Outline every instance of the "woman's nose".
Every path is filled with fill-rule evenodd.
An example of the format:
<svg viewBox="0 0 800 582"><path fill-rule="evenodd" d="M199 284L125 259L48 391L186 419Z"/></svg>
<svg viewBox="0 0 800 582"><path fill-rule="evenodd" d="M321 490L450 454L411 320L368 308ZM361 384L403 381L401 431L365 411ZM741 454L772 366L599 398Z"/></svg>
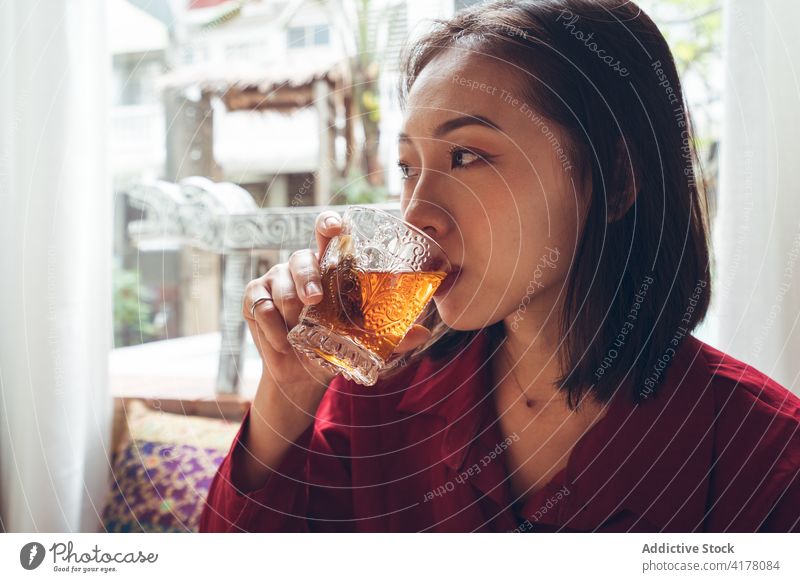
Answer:
<svg viewBox="0 0 800 582"><path fill-rule="evenodd" d="M413 199L405 209L403 215L404 220L424 232L439 243L446 233L447 227L447 214L442 207L431 201L419 199Z"/></svg>

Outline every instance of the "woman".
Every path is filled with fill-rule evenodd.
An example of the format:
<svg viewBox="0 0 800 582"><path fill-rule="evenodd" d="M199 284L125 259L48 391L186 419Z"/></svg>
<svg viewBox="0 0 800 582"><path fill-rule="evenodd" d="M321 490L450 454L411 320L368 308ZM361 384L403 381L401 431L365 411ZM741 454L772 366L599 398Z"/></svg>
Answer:
<svg viewBox="0 0 800 582"><path fill-rule="evenodd" d="M432 235L460 269L452 287L435 298L423 324L413 328L401 343L402 363L369 389L330 375L294 353L285 339L303 305L320 301L318 255L310 251L298 252L248 285L242 310L263 358L263 373L258 392L229 453L214 479L201 522L202 531L797 531L800 514L800 400L765 375L699 341L690 333L706 314L711 290L706 206L680 83L667 45L652 21L631 2L561 0L493 3L464 11L437 26L408 50L401 87L405 116L398 163L404 182L401 206L405 219ZM320 253L341 228L338 215L325 211L315 229Z"/></svg>

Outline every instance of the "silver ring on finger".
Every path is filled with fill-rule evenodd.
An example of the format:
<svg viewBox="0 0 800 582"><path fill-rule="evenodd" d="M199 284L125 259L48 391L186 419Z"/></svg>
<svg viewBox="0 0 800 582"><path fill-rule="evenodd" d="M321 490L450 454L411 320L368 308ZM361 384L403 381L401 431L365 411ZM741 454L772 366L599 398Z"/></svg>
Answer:
<svg viewBox="0 0 800 582"><path fill-rule="evenodd" d="M267 301L271 301L271 297L266 296L258 298L254 301L252 305L250 310L251 312L252 318L255 319L255 310L258 305L263 302Z"/></svg>

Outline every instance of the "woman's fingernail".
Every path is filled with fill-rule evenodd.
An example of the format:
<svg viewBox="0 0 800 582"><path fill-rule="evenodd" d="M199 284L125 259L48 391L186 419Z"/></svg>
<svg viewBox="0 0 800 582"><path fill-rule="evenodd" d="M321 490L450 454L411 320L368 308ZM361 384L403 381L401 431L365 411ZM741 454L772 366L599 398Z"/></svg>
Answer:
<svg viewBox="0 0 800 582"><path fill-rule="evenodd" d="M309 296L313 296L318 295L322 293L320 286L314 282L308 282L305 287L306 294Z"/></svg>
<svg viewBox="0 0 800 582"><path fill-rule="evenodd" d="M324 224L325 228L333 228L331 227L339 226L340 222L340 221L337 217L333 216L329 216L324 220Z"/></svg>

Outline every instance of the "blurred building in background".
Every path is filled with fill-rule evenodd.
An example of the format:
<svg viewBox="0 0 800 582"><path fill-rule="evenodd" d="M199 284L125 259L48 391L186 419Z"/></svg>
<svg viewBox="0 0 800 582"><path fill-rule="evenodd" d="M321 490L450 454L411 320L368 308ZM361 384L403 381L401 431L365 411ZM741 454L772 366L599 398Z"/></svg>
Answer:
<svg viewBox="0 0 800 582"><path fill-rule="evenodd" d="M277 213L286 208L399 201L401 182L396 164L396 140L402 120L396 92L400 51L410 36L425 29L431 19L448 15L473 3L453 0L327 0L109 0L108 35L113 66L111 94L110 155L115 197L114 250L114 352L111 362L112 390L127 394L148 387L213 387L217 358L213 352L224 328L226 255L166 237L146 243L130 237L129 226L143 218L142 206L130 197L138 185L158 180L177 182L193 175L235 184L250 193L256 207ZM255 272L263 273L286 253L254 250ZM257 355L249 337L245 338L250 361Z"/></svg>
<svg viewBox="0 0 800 582"><path fill-rule="evenodd" d="M110 141L115 193L115 340L117 347L217 331L219 324L223 258L208 252L162 243L153 248L134 246L127 232L128 225L142 216L125 196L133 185L155 178L175 182L190 175L241 185L261 208L380 202L397 199L400 188L399 173L383 170L395 168L395 140L380 137L397 135L401 121L395 89L401 48L415 27L429 19L448 15L472 2L387 0L352 1L206 0L110 0L109 5L109 36L113 62L112 112ZM277 258L265 257L266 266Z"/></svg>

